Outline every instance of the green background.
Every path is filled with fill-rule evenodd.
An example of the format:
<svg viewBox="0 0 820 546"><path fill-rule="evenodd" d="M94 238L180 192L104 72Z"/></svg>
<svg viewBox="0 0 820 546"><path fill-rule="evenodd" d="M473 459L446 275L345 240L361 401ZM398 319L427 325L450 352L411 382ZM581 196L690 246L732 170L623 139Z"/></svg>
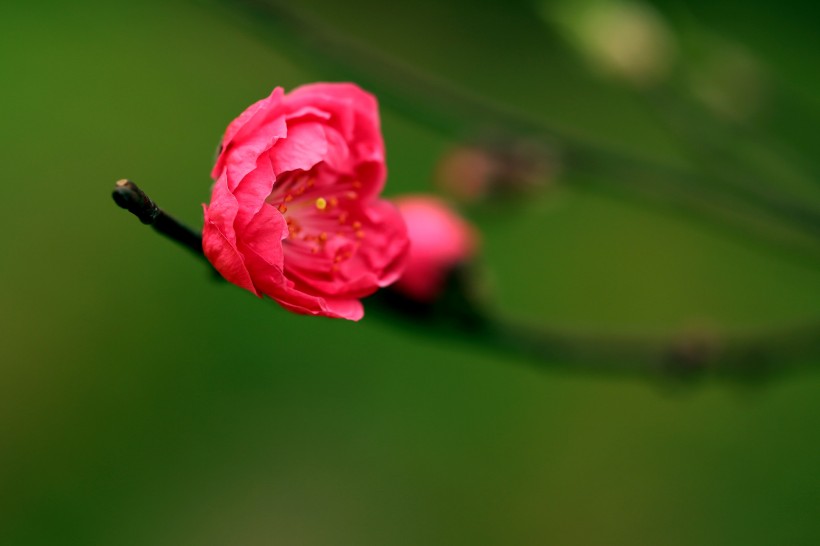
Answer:
<svg viewBox="0 0 820 546"><path fill-rule="evenodd" d="M271 90L338 76L277 46L226 3L152 1L135 3L4 3L0 9L0 155L4 169L0 289L0 544L213 545L444 545L619 544L712 545L817 544L820 540L820 376L812 370L759 386L703 383L684 390L637 380L537 371L522 361L407 329L374 315L356 323L296 316L225 283L214 282L198 260L152 233L110 202L112 182L130 177L175 216L199 227L216 143L229 120ZM736 329L780 326L819 317L820 271L816 264L786 260L768 247L638 201L567 184L524 204L470 213L483 232L483 265L501 312L540 324L612 331L669 332L704 324ZM674 163L678 149L638 92L591 74L527 3L343 2L313 0L296 6L377 51L603 145ZM815 21L804 10L701 1L686 17L747 45L767 67L786 114L763 126L809 157L816 148L820 90ZM421 121L383 105L382 114L390 171L386 195L432 191L431 172L453 142ZM680 6L669 3L662 12L680 15Z"/></svg>

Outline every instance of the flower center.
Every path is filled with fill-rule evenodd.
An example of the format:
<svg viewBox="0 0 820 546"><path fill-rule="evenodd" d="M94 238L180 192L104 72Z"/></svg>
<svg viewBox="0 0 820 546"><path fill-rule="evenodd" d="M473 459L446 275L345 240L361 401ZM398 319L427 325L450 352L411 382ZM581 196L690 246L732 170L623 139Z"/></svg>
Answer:
<svg viewBox="0 0 820 546"><path fill-rule="evenodd" d="M304 265L304 258L310 258L310 268L313 272L331 275L339 271L343 264L354 256L366 234L362 221L360 198L361 183L353 178L324 169L316 168L309 172L297 171L282 174L278 177L271 193L266 201L283 215L287 223L289 235L283 242L286 259L298 265Z"/></svg>

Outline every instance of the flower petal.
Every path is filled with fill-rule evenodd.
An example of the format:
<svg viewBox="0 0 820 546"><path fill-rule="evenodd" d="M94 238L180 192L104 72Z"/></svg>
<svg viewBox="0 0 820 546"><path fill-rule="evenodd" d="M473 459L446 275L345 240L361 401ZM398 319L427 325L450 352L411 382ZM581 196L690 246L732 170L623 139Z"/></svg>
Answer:
<svg viewBox="0 0 820 546"><path fill-rule="evenodd" d="M255 169L247 174L235 187L233 194L238 204L238 210L234 224L237 230L240 230L249 223L266 204L266 200L271 193L276 180L272 163L269 154L263 154L259 158Z"/></svg>
<svg viewBox="0 0 820 546"><path fill-rule="evenodd" d="M327 154L328 144L322 125L316 122L304 122L288 127L288 136L278 141L270 150L269 154L276 176L286 171L301 170L307 171L323 160Z"/></svg>
<svg viewBox="0 0 820 546"><path fill-rule="evenodd" d="M261 297L254 285L249 272L245 265L244 257L236 247L235 242L231 241L209 217L209 208L203 204L205 219L203 230L203 251L208 260L226 280Z"/></svg>
<svg viewBox="0 0 820 546"><path fill-rule="evenodd" d="M350 83L316 83L298 87L286 95L284 102L288 109L297 109L309 104L331 113L334 117L330 124L340 132L348 142L353 143L353 151L357 161L384 161L384 147L381 131L377 100L373 95Z"/></svg>
<svg viewBox="0 0 820 546"><path fill-rule="evenodd" d="M281 103L284 92L278 86L269 97L256 103L249 108L236 120L230 124L222 143L222 148L212 173L212 178L218 178L223 171L227 171L229 188L233 189L247 174L255 168L258 157L273 146L276 141L287 136L287 126Z"/></svg>

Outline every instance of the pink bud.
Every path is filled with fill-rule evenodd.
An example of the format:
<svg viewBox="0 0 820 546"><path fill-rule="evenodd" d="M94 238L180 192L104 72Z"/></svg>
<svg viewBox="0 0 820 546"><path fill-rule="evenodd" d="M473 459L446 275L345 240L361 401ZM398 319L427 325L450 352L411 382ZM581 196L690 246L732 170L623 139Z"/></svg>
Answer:
<svg viewBox="0 0 820 546"><path fill-rule="evenodd" d="M445 203L438 198L422 195L413 195L397 198L395 202L406 224L411 245L404 272L392 288L408 297L421 302L432 302L440 295L449 274L458 265L471 259L477 249L478 237L476 230Z"/></svg>
<svg viewBox="0 0 820 546"><path fill-rule="evenodd" d="M443 155L436 169L435 178L438 187L456 199L467 203L471 203L503 197L519 197L540 189L545 189L552 184L560 168L557 150L547 144L527 139L495 136L483 138L473 143L456 146Z"/></svg>

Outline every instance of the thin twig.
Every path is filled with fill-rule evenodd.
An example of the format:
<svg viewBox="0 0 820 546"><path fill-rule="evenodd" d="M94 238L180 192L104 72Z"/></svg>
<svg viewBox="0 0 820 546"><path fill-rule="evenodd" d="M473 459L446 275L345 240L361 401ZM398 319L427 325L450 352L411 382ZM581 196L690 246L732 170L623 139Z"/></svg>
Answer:
<svg viewBox="0 0 820 546"><path fill-rule="evenodd" d="M132 181L123 179L117 182L111 196L119 207L127 210L133 214L144 224L152 226L156 231L183 246L205 260L202 245L202 237L201 233L191 229L169 215L161 209Z"/></svg>

